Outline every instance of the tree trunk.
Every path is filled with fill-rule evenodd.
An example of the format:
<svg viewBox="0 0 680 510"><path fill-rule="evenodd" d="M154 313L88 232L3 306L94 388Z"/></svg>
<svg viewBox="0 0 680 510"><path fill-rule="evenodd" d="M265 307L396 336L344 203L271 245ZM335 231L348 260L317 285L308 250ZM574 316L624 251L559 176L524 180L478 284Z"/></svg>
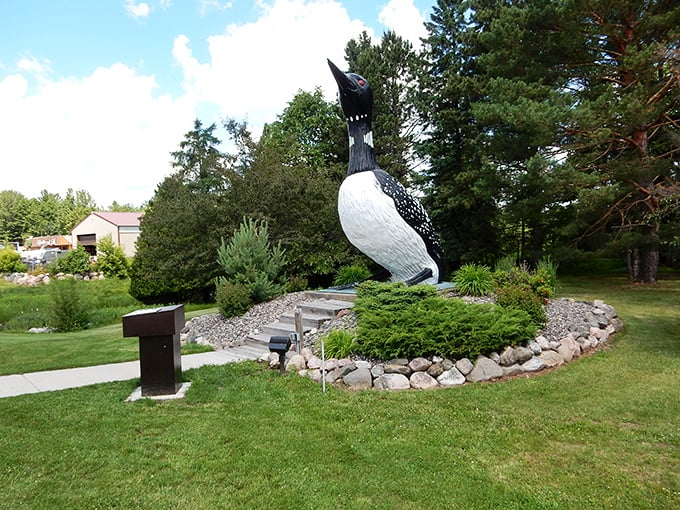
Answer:
<svg viewBox="0 0 680 510"><path fill-rule="evenodd" d="M659 239L658 232L659 224L646 227L643 232L644 236L640 244L629 251L628 260L628 267L630 280L634 283L653 284L657 283L659 259Z"/></svg>

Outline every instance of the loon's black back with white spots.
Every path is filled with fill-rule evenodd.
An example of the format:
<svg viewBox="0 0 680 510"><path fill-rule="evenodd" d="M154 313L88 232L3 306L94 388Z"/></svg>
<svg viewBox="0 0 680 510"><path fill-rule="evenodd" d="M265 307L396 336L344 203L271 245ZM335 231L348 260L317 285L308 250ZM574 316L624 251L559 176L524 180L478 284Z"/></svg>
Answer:
<svg viewBox="0 0 680 510"><path fill-rule="evenodd" d="M428 253L436 263L440 271L439 281L444 277L445 269L445 260L443 250L438 236L421 202L416 199L392 176L380 168L376 168L373 172L383 191L394 200L396 209L407 224L417 232L425 243Z"/></svg>

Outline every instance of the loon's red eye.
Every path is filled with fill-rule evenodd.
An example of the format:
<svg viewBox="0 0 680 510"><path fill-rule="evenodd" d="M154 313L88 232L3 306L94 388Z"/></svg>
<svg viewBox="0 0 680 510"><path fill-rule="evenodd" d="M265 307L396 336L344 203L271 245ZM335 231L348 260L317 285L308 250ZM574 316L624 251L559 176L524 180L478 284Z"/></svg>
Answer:
<svg viewBox="0 0 680 510"><path fill-rule="evenodd" d="M360 86L364 86L365 82L364 80L360 79L358 82Z"/></svg>

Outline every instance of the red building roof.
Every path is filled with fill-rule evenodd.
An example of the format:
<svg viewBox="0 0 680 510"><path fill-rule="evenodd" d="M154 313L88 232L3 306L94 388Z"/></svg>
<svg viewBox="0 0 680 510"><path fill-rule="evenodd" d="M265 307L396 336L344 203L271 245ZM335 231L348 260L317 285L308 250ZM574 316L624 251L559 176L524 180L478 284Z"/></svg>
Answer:
<svg viewBox="0 0 680 510"><path fill-rule="evenodd" d="M141 217L145 214L142 212L112 212L94 211L93 214L117 226L139 226Z"/></svg>

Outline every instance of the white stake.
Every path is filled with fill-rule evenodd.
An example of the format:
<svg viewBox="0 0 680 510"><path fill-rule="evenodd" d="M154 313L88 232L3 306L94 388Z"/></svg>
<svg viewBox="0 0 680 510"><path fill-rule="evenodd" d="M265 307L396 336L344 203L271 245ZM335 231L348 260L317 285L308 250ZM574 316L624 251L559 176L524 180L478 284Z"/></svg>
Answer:
<svg viewBox="0 0 680 510"><path fill-rule="evenodd" d="M325 343L323 338L321 344L322 366L322 390L325 395L326 392L326 374L325 353Z"/></svg>

